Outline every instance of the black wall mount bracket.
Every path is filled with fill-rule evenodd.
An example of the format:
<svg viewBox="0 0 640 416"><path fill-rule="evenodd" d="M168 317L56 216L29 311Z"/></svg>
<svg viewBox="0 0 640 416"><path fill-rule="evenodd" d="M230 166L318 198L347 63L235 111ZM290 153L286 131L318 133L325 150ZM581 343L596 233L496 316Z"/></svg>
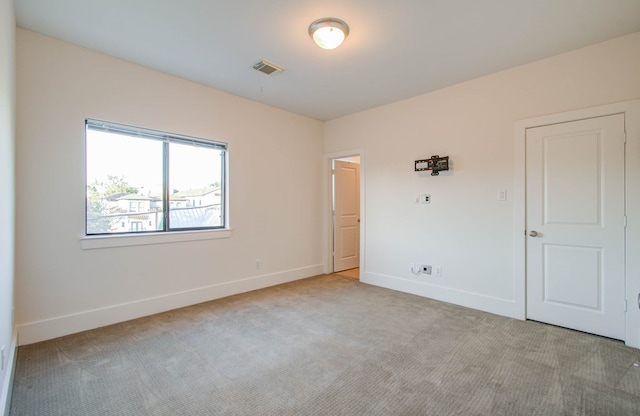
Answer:
<svg viewBox="0 0 640 416"><path fill-rule="evenodd" d="M415 171L425 171L430 170L432 171L431 176L438 176L440 171L449 171L449 156L445 156L441 157L438 155L434 155L429 159L415 160Z"/></svg>

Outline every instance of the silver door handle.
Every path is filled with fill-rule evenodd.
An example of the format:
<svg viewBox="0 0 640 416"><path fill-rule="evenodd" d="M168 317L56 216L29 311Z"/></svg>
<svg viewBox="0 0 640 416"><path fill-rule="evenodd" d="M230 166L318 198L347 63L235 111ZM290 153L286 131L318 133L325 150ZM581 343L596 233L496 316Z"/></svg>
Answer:
<svg viewBox="0 0 640 416"><path fill-rule="evenodd" d="M529 233L529 236L532 237L537 237L538 235L537 231L533 230L532 229Z"/></svg>

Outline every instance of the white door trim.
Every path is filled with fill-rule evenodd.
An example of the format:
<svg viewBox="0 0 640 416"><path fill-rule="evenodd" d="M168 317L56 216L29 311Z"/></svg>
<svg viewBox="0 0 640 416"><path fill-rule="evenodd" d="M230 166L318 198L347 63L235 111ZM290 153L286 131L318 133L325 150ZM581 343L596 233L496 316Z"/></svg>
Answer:
<svg viewBox="0 0 640 416"><path fill-rule="evenodd" d="M638 297L640 293L640 256L634 253L640 252L640 193L637 188L640 181L640 99L630 101L522 120L515 122L514 165L514 190L513 194L514 214L514 299L516 304L521 306L519 318L526 319L526 262L525 229L526 225L525 196L525 147L526 129L535 127L615 114L625 114L625 123L627 138L625 161L626 169L626 182L625 191L627 223L626 234L626 258L625 265L626 299L627 303L625 344L640 349L640 313Z"/></svg>
<svg viewBox="0 0 640 416"><path fill-rule="evenodd" d="M360 261L359 266L361 280L365 270L366 248L365 239L366 222L365 209L365 150L362 148L348 150L325 154L323 158L323 187L324 191L323 206L323 270L325 274L331 273L333 269L332 247L333 243L332 208L332 184L331 180L332 160L336 159L359 156L360 160Z"/></svg>

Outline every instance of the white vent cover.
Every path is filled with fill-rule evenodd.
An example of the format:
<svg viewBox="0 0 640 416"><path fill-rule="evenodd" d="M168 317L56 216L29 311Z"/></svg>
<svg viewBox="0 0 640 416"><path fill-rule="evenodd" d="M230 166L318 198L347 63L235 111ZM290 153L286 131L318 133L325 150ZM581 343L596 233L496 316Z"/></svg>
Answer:
<svg viewBox="0 0 640 416"><path fill-rule="evenodd" d="M285 69L283 68L278 66L268 61L263 59L253 65L253 68L260 72L264 73L268 75L269 75L275 72L281 72Z"/></svg>

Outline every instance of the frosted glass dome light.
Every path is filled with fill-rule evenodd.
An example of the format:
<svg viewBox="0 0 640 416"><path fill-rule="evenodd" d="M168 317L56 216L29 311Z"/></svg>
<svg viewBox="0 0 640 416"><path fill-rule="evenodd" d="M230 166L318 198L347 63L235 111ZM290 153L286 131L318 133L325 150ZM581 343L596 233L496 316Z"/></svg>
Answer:
<svg viewBox="0 0 640 416"><path fill-rule="evenodd" d="M334 49L341 45L349 33L349 26L343 20L330 17L315 20L309 27L309 34L318 46L324 49Z"/></svg>

